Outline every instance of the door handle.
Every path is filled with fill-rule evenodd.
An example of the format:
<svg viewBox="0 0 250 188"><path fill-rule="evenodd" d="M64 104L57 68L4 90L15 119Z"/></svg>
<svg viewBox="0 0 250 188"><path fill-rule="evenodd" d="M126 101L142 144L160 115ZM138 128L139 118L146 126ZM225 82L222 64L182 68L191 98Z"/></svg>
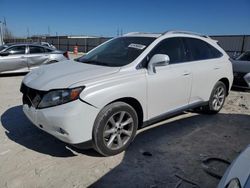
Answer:
<svg viewBox="0 0 250 188"><path fill-rule="evenodd" d="M187 71L183 73L183 76L187 76L191 74L192 73Z"/></svg>
<svg viewBox="0 0 250 188"><path fill-rule="evenodd" d="M220 67L214 67L214 70L216 70L220 69Z"/></svg>

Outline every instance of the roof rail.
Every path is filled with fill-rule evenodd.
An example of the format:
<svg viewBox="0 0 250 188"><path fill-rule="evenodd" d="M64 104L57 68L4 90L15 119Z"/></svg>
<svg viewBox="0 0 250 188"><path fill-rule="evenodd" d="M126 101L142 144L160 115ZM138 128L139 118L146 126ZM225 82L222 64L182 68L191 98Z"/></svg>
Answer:
<svg viewBox="0 0 250 188"><path fill-rule="evenodd" d="M171 31L167 31L163 33L162 34L162 35L169 34L187 34L194 35L207 38L211 38L209 36L197 33L188 31L183 31L173 30L169 30Z"/></svg>
<svg viewBox="0 0 250 188"><path fill-rule="evenodd" d="M130 32L123 35L124 36L128 36L141 33L142 32Z"/></svg>

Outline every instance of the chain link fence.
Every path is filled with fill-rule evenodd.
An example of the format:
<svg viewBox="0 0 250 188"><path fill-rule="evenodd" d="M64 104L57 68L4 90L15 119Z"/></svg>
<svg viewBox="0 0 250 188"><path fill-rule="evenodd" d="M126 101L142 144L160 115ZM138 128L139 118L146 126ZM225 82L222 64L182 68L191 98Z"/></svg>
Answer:
<svg viewBox="0 0 250 188"><path fill-rule="evenodd" d="M78 48L78 52L82 52L85 53L91 50L97 46L110 39L111 38L103 37L81 37L77 38L77 37L72 38L65 36L57 36L55 37L34 37L26 39L26 38L6 39L5 38L5 43L34 43L47 42L53 45L58 49L64 51L74 51L74 47L77 46Z"/></svg>
<svg viewBox="0 0 250 188"><path fill-rule="evenodd" d="M110 39L112 38L102 37L80 37L58 36L48 36L46 37L33 37L26 39L27 38L9 39L5 39L6 44L7 43L24 43L43 42L47 42L55 46L57 49L65 51L72 51L74 50L74 46L77 46L79 52L83 52L85 53L91 50L97 46ZM226 35L228 36L225 35L221 36L212 36L210 37L218 41L219 43L224 50L228 53L230 57L235 57L242 53L246 51L250 51L250 35L231 35L233 36Z"/></svg>

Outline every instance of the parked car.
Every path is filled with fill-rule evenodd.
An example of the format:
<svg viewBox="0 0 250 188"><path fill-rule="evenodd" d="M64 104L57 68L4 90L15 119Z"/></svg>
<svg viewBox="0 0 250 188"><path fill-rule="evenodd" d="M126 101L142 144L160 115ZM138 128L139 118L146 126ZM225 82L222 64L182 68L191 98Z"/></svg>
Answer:
<svg viewBox="0 0 250 188"><path fill-rule="evenodd" d="M39 45L33 44L7 44L0 47L0 74L4 73L8 73L27 72L40 66L46 64L50 64L68 59L68 55L67 52L64 52L50 48Z"/></svg>
<svg viewBox="0 0 250 188"><path fill-rule="evenodd" d="M220 182L218 186L218 188L249 188L250 186L250 144L232 163L228 168L225 173Z"/></svg>
<svg viewBox="0 0 250 188"><path fill-rule="evenodd" d="M250 51L248 51L239 56L236 60L232 60L233 68L234 77L233 86L238 88L249 89L250 89Z"/></svg>
<svg viewBox="0 0 250 188"><path fill-rule="evenodd" d="M199 107L205 112L216 113L220 111L231 87L233 79L232 65L227 54L218 46L217 42L208 37L184 32L171 31L161 34L131 33L108 41L88 53L73 63L60 63L42 67L29 73L23 80L21 88L23 95L23 109L25 114L36 126L63 141L79 147L85 146L89 142L97 151L106 156L117 154L126 149L135 137L137 129L160 121L188 109Z"/></svg>

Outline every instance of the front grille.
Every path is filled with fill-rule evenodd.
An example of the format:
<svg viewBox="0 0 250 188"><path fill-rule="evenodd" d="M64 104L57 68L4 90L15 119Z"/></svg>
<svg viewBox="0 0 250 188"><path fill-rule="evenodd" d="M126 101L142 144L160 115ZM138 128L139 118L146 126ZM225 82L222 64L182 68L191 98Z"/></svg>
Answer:
<svg viewBox="0 0 250 188"><path fill-rule="evenodd" d="M248 87L248 85L244 79L244 77L246 74L247 73L243 73L235 72L234 74L234 78L233 85L238 86L244 87Z"/></svg>
<svg viewBox="0 0 250 188"><path fill-rule="evenodd" d="M37 108L42 99L43 95L44 97L45 92L43 91L36 90L28 87L24 84L22 83L20 90L23 94L23 104L27 104L29 107L32 106L35 108Z"/></svg>

